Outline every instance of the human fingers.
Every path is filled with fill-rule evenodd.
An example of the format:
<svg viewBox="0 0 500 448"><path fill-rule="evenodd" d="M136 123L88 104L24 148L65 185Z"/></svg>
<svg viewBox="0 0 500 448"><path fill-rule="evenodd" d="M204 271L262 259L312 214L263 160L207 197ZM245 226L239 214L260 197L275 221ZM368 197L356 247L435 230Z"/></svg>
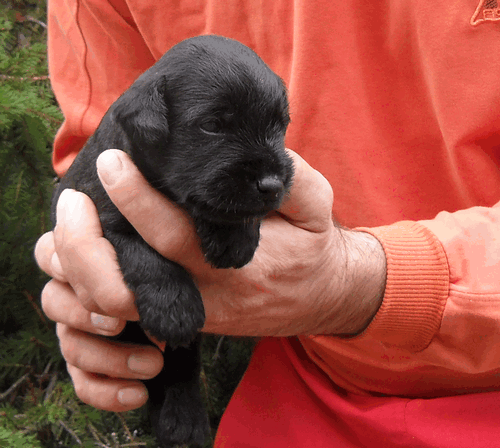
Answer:
<svg viewBox="0 0 500 448"><path fill-rule="evenodd" d="M168 254L169 259L176 262L182 261L182 265L188 268L198 266L204 262L203 256L198 246L197 237L190 219L187 214L148 183L125 152L117 150L107 150L102 153L97 160L97 170L102 183L112 201L131 224L136 228L147 243L161 254Z"/></svg>
<svg viewBox="0 0 500 448"><path fill-rule="evenodd" d="M89 197L80 192L67 189L60 194L57 206L57 222L54 232L54 245L65 277L75 292L80 302L85 309L103 315L118 317L127 320L138 320L138 315L134 303L134 296L124 282L118 265L114 248L103 236L102 230L95 206Z"/></svg>
<svg viewBox="0 0 500 448"><path fill-rule="evenodd" d="M66 325L82 331L109 336L118 335L123 329L126 322L117 318L106 316L91 312L84 308L78 299L74 291L68 283L53 279L44 286L41 295L41 301L42 307L46 315L52 320Z"/></svg>
<svg viewBox="0 0 500 448"><path fill-rule="evenodd" d="M55 253L54 240L54 235L52 231L50 231L41 236L36 243L34 252L35 258L40 268L48 275L61 281L66 281L63 270L56 252Z"/></svg>
<svg viewBox="0 0 500 448"><path fill-rule="evenodd" d="M331 227L332 219L333 191L330 185L324 176L316 170L311 167L305 160L292 150L287 149L288 154L292 157L294 164L294 177L289 196L283 203L278 212L294 225L308 231L315 232L322 232Z"/></svg>
<svg viewBox="0 0 500 448"><path fill-rule="evenodd" d="M57 324L57 334L59 338L61 351L67 363L78 368L83 371L115 378L130 379L151 379L161 371L163 364L163 357L160 351L152 346L145 346L121 342L80 331L63 324Z"/></svg>
<svg viewBox="0 0 500 448"><path fill-rule="evenodd" d="M55 279L48 282L43 289L41 295L41 301L42 307L45 313L51 320L69 325L80 330L109 336L118 334L124 329L125 321L91 312L85 309L78 300L72 288L66 282L65 276L54 246L54 236L52 230L41 236L37 242L35 248L35 256L40 268Z"/></svg>
<svg viewBox="0 0 500 448"><path fill-rule="evenodd" d="M82 370L67 363L67 369L72 379L77 396L85 403L97 408L109 411L122 412L138 408L145 404L148 398L147 390L145 386L142 382L135 380L128 380L106 377L88 372Z"/></svg>

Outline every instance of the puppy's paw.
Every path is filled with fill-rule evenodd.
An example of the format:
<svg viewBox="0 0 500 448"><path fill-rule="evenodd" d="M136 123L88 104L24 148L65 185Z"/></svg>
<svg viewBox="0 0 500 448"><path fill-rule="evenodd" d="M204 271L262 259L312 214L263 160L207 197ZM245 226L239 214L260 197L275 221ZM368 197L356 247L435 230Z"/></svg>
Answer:
<svg viewBox="0 0 500 448"><path fill-rule="evenodd" d="M136 233L123 233L107 230L105 236L115 248L122 273L129 288L135 295L135 302L140 318L141 327L160 341L166 341L169 346L173 347L187 344L193 340L199 329L203 328L205 316L203 303L200 294L189 273L179 265L166 259L153 249Z"/></svg>
<svg viewBox="0 0 500 448"><path fill-rule="evenodd" d="M252 221L239 224L224 225L197 221L197 229L206 261L216 268L241 268L251 261L258 246L260 234L260 221Z"/></svg>
<svg viewBox="0 0 500 448"><path fill-rule="evenodd" d="M220 269L227 268L241 268L251 261L258 245L258 241L243 241L239 241L230 243L223 241L209 246L206 251L205 254L206 261L216 268Z"/></svg>
<svg viewBox="0 0 500 448"><path fill-rule="evenodd" d="M166 341L168 346L173 347L190 343L196 336L204 324L205 316L204 308L200 293L189 277L189 281L176 282L171 278L160 284L141 284L135 289L136 303L142 328L160 341Z"/></svg>
<svg viewBox="0 0 500 448"><path fill-rule="evenodd" d="M156 431L156 435L161 447L166 448L184 444L203 446L210 430L208 418L200 397L191 397L186 395L185 391L180 390L174 386L168 390L167 395L162 408L160 417Z"/></svg>

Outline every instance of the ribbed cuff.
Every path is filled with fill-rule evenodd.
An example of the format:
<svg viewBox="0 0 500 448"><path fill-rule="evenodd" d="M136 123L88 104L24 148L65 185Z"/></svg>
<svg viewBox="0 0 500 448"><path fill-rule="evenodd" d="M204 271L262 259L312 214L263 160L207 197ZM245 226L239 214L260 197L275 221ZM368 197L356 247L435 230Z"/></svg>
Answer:
<svg viewBox="0 0 500 448"><path fill-rule="evenodd" d="M425 349L430 343L440 326L449 288L449 272L447 260L443 247L435 235L427 228L418 222L410 221L403 221L392 225L375 228L360 228L356 229L373 235L382 243L387 259L387 281L383 302L374 319L360 337L374 338L389 346L395 346L415 352Z"/></svg>

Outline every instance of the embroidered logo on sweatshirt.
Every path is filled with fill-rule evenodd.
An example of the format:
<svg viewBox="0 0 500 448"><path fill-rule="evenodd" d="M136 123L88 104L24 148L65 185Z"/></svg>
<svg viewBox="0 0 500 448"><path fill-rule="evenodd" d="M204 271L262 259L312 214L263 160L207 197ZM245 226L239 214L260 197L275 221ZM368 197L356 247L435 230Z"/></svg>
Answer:
<svg viewBox="0 0 500 448"><path fill-rule="evenodd" d="M498 0L480 0L478 5L470 21L471 25L477 25L482 23L489 22L500 21L500 9Z"/></svg>

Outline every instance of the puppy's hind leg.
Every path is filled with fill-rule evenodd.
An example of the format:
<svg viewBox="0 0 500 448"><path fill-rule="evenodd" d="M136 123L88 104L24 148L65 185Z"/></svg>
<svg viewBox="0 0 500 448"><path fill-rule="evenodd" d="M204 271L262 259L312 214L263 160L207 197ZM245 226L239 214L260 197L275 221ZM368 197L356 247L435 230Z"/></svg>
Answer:
<svg viewBox="0 0 500 448"><path fill-rule="evenodd" d="M147 245L138 234L113 232L108 229L104 235L115 247L119 264L126 282L135 295L135 302L139 313L141 327L160 341L166 341L167 345L164 354L164 366L162 372L156 377L145 382L148 389L152 423L159 441L165 448L179 444L193 442L202 445L209 429L207 416L201 399L199 386L200 364L200 337L198 331L204 324L204 309L200 294L189 274L179 265L167 260ZM130 328L128 342L144 342L138 339L137 330L127 324Z"/></svg>
<svg viewBox="0 0 500 448"><path fill-rule="evenodd" d="M148 389L151 420L159 443L162 448L167 448L188 443L203 446L209 431L209 424L208 419L200 392L200 372L201 368L200 353L201 336L200 335L187 347L178 347L174 349L167 347L164 354L164 366L161 373L153 379L145 382Z"/></svg>

